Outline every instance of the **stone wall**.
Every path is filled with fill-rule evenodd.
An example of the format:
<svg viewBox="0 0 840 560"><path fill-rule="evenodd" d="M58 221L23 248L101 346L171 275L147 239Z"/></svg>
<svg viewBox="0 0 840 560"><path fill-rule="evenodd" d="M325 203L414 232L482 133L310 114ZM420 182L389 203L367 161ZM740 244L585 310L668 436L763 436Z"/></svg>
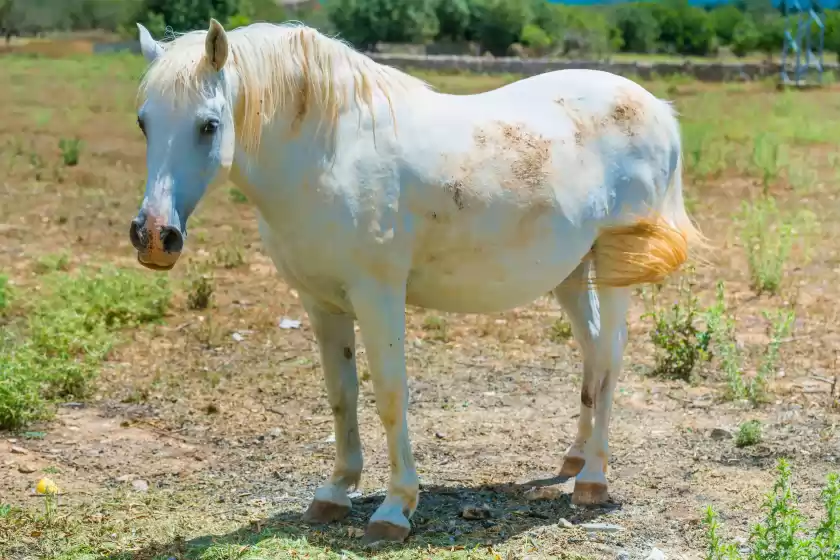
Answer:
<svg viewBox="0 0 840 560"><path fill-rule="evenodd" d="M528 59L509 57L500 58L446 55L426 55L386 53L367 53L376 61L403 69L418 69L438 71L457 71L493 74L508 73L529 76L555 70L577 68L588 68L609 71L620 75L637 77L645 79L657 76L686 75L706 82L745 81L779 76L779 64L762 63L712 62L705 63L681 62L629 62L579 61L544 59ZM840 67L837 63L824 63L824 70L836 72Z"/></svg>

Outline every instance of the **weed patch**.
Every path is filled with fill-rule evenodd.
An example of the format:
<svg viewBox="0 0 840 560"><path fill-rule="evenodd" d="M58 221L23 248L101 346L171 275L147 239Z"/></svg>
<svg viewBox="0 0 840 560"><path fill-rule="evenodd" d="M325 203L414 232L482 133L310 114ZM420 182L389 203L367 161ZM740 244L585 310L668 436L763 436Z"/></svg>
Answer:
<svg viewBox="0 0 840 560"><path fill-rule="evenodd" d="M26 317L5 331L0 343L0 429L16 429L49 415L50 401L68 398L83 398L88 394L90 380L95 376L99 364L117 341L121 329L159 320L168 308L170 294L164 279L111 268L100 270L83 270L75 274L57 273L46 275L40 291L31 293L33 300L22 299L18 304Z"/></svg>
<svg viewBox="0 0 840 560"><path fill-rule="evenodd" d="M834 560L840 556L840 479L836 473L829 474L821 495L824 508L824 516L816 530L812 532L807 530L804 517L797 505L797 501L791 485L791 468L786 460L780 459L777 466L777 478L772 491L767 494L763 505L764 519L752 527L750 533L749 552L742 556L735 544L724 542L719 535L720 525L718 517L711 507L707 508L705 518L707 550L705 560L766 560L785 559Z"/></svg>

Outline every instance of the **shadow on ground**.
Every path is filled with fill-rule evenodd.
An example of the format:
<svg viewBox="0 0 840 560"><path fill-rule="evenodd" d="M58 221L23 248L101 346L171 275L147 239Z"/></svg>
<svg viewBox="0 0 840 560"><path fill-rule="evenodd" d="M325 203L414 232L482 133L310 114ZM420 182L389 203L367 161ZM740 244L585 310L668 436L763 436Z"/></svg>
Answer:
<svg viewBox="0 0 840 560"><path fill-rule="evenodd" d="M617 502L602 507L584 508L572 506L570 493L562 492L555 499L529 500L525 494L529 489L563 481L556 479L545 479L519 484L512 483L474 487L448 486L422 486L418 509L412 520L412 532L403 544L377 543L371 547L365 545L360 537L368 520L385 496L381 494L361 497L353 500L353 509L346 519L329 525L309 524L302 520L302 511L286 511L221 535L205 535L188 540L180 539L131 553L114 556L110 560L161 558L195 558L210 557L205 553L214 548L242 551L249 547L270 539L297 541L304 539L308 545L337 551L348 551L364 555L393 551L429 553L429 547L462 547L466 549L485 546L497 546L524 533L546 527L556 527L561 518L574 524L590 522L621 507Z"/></svg>

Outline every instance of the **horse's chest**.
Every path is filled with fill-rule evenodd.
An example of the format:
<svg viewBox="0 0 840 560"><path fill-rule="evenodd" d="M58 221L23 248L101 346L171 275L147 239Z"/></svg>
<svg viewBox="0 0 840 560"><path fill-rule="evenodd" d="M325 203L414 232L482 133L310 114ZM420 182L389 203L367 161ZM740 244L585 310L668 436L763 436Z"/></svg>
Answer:
<svg viewBox="0 0 840 560"><path fill-rule="evenodd" d="M341 311L351 312L352 308L346 296L346 288L344 274L335 265L343 260L330 254L337 247L326 245L317 246L306 241L309 237L306 231L299 231L297 235L287 231L276 231L269 227L264 221L260 219L259 230L265 249L275 265L279 274L289 286L312 297L323 304L332 306Z"/></svg>

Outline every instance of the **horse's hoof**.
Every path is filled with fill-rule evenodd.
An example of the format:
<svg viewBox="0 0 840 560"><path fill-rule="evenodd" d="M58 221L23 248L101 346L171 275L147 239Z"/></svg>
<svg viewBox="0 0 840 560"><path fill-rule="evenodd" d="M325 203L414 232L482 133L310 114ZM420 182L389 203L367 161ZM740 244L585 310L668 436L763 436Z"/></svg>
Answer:
<svg viewBox="0 0 840 560"><path fill-rule="evenodd" d="M572 456L565 457L559 476L569 479L576 477L583 469L585 462L584 458Z"/></svg>
<svg viewBox="0 0 840 560"><path fill-rule="evenodd" d="M313 500L305 513L303 517L304 521L311 523L318 523L320 524L329 523L343 519L350 513L351 509L349 506L326 501Z"/></svg>
<svg viewBox="0 0 840 560"><path fill-rule="evenodd" d="M381 541L398 542L404 542L410 531L410 527L406 527L385 521L374 521L368 524L363 541L364 545L370 545Z"/></svg>
<svg viewBox="0 0 840 560"><path fill-rule="evenodd" d="M575 483L572 499L572 504L583 506L594 506L606 504L609 498L608 488L606 484L595 482L585 482L579 481Z"/></svg>

